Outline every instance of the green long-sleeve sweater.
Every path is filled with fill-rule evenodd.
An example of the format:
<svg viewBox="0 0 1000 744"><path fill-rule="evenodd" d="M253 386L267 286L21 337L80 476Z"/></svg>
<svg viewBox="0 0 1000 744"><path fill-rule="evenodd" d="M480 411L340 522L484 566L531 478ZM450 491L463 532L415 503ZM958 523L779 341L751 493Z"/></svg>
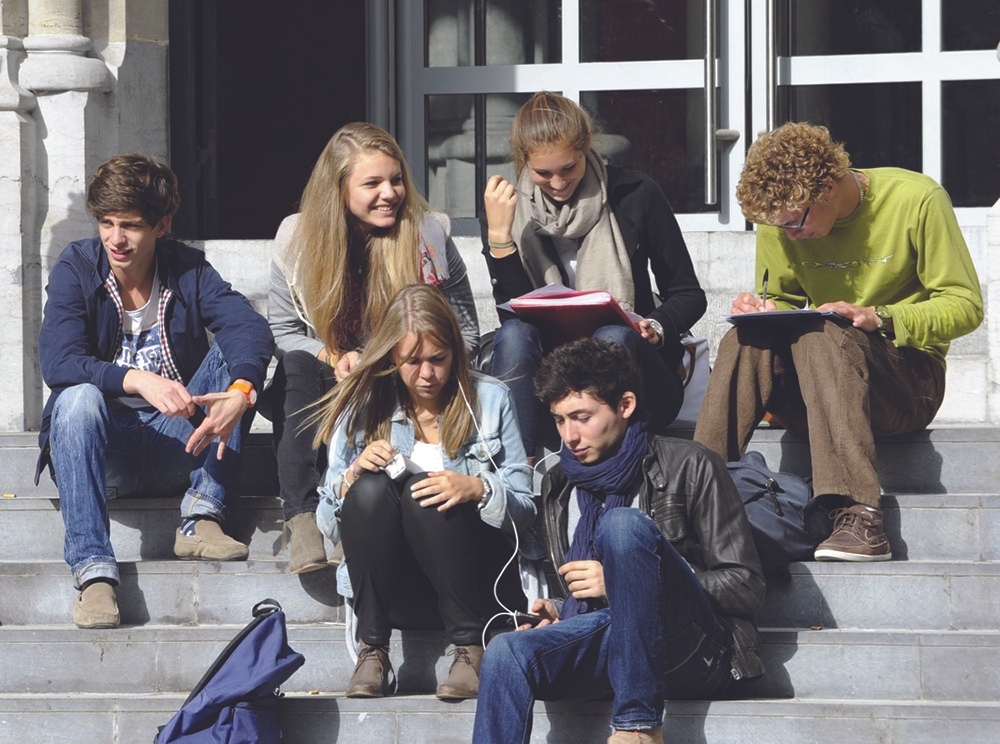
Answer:
<svg viewBox="0 0 1000 744"><path fill-rule="evenodd" d="M893 317L896 346L914 346L933 355L943 364L951 339L970 333L983 321L983 304L979 280L947 193L932 179L919 173L893 168L862 170L870 182L863 203L848 217L836 222L827 237L790 241L779 227L759 226L757 241L758 293L764 269L769 271L768 296L782 309L812 307L841 300L860 306L885 306Z"/></svg>

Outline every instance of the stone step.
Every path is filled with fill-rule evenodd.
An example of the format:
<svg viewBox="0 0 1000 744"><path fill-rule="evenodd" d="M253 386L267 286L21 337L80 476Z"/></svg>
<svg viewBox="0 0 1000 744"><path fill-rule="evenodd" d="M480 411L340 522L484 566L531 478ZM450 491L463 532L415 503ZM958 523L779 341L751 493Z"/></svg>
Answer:
<svg viewBox="0 0 1000 744"><path fill-rule="evenodd" d="M767 599L756 620L763 627L866 629L873 630L1000 630L1000 563L892 561L866 564L830 563L804 563L792 565L790 583L769 579ZM122 585L118 591L124 625L172 624L187 625L239 624L245 621L248 598L274 597L284 606L290 623L343 622L341 598L336 594L333 569L292 576L287 573L284 561L253 560L233 563L154 561L121 564ZM66 566L60 561L25 563L0 562L0 621L6 626L68 623L75 594Z"/></svg>
<svg viewBox="0 0 1000 744"><path fill-rule="evenodd" d="M747 700L668 702L664 732L668 741L714 744L758 744L762 742L808 742L812 744L839 744L846 741L886 744L939 744L943 741L960 741L964 744L995 744L1000 726L1000 703L934 702L888 703L877 700L850 701L826 699L813 701L791 700ZM283 740L300 744L335 742L385 742L389 744L467 744L471 741L476 702L444 703L425 695L403 695L380 700L354 700L332 695L287 695L282 703ZM0 695L0 744L21 744L31 742L149 744L160 725L165 724L184 700L183 694L151 695L70 695ZM535 708L532 744L603 744L608 736L609 703L537 703Z"/></svg>
<svg viewBox="0 0 1000 744"><path fill-rule="evenodd" d="M1000 561L1000 496L973 494L890 494L883 498L886 528L896 559L935 561ZM113 499L109 505L112 541L117 558L123 562L172 559L175 528L179 521L179 501L175 499L133 499ZM3 557L24 562L51 560L62 555L64 530L57 499L33 496L0 499L0 544L5 546ZM235 537L249 544L252 558L288 560L288 550L282 536L283 517L278 499L273 496L244 497L230 515L225 529Z"/></svg>
<svg viewBox="0 0 1000 744"><path fill-rule="evenodd" d="M1000 428L984 426L940 427L901 435L877 437L880 484L886 493L995 493L1000 479L1000 460L995 455L1000 439ZM22 496L33 493L55 497L55 488L48 477L43 477L37 489L33 483L35 464L37 457L37 435L32 433L0 434L0 485L5 493L16 493ZM808 443L805 438L788 431L763 427L755 432L749 448L763 452L772 468L800 473L809 473ZM272 495L277 493L276 471L269 432L257 431L249 434L242 476L242 492L246 495ZM676 430L671 435L690 438L690 430Z"/></svg>
<svg viewBox="0 0 1000 744"><path fill-rule="evenodd" d="M869 631L762 629L761 634L763 656L768 674L743 686L741 695L762 698L829 698L940 702L959 699L985 703L1000 699L1000 633L960 631ZM159 626L131 627L108 631L82 631L67 625L5 627L0 646L0 668L17 671L0 677L0 693L71 694L85 689L89 693L168 693L189 691L240 627L235 625L203 627ZM306 664L282 687L288 692L343 693L353 669L345 644L343 623L289 625L289 644L306 657ZM445 678L452 659L444 633L396 631L390 648L401 693L432 694L438 681Z"/></svg>
<svg viewBox="0 0 1000 744"><path fill-rule="evenodd" d="M43 472L38 485L33 484L38 454L37 433L0 433L0 486L5 494L14 494L19 497L38 496L58 498L56 487L47 472ZM245 444L241 469L241 494L246 495L273 495L278 493L278 489L275 460L271 445L272 438L269 432L251 431Z"/></svg>

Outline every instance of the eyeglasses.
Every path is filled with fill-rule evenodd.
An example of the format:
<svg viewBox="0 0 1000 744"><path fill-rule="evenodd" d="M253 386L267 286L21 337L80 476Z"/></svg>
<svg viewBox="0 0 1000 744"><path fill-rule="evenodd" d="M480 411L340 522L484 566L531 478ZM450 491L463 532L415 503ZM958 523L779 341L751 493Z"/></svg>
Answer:
<svg viewBox="0 0 1000 744"><path fill-rule="evenodd" d="M800 221L796 224L788 224L770 225L779 229L788 230L802 230L804 227L810 213L811 207L807 207L803 213Z"/></svg>

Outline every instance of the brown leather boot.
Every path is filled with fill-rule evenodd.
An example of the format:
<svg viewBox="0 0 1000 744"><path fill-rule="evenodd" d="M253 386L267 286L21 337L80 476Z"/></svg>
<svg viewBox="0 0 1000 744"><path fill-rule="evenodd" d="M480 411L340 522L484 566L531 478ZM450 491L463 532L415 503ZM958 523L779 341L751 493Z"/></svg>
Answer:
<svg viewBox="0 0 1000 744"><path fill-rule="evenodd" d="M391 692L389 679L392 669L388 653L388 646L372 646L362 642L355 669L346 691L346 697L353 698L370 698L383 697Z"/></svg>
<svg viewBox="0 0 1000 744"><path fill-rule="evenodd" d="M483 646L473 645L467 646L456 646L453 653L454 657L447 680L437 687L436 697L443 700L472 699L477 697L478 693L480 665L484 651Z"/></svg>

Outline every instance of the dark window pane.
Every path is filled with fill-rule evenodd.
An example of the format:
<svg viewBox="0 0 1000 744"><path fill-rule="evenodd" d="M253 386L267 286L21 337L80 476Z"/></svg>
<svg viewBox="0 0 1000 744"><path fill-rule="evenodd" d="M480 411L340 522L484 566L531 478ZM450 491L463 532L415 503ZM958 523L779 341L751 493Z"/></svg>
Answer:
<svg viewBox="0 0 1000 744"><path fill-rule="evenodd" d="M942 2L942 48L947 51L994 49L1000 42L1000 2L996 0L963 0L959 2Z"/></svg>
<svg viewBox="0 0 1000 744"><path fill-rule="evenodd" d="M1000 198L1000 139L995 135L1000 129L1000 80L944 82L942 89L942 107L943 113L942 132L943 184L957 207L990 207Z"/></svg>
<svg viewBox="0 0 1000 744"><path fill-rule="evenodd" d="M598 144L603 153L613 163L645 172L657 181L676 213L711 212L717 208L703 204L704 180L704 145L702 132L705 115L703 90L614 91L586 92L581 94L581 104L592 113L605 134Z"/></svg>
<svg viewBox="0 0 1000 744"><path fill-rule="evenodd" d="M485 6L485 64L490 65L556 63L561 62L561 0L490 0ZM426 20L426 65L430 67L452 67L471 66L475 64L475 50L474 45L476 21L474 0L428 0L425 6Z"/></svg>
<svg viewBox="0 0 1000 744"><path fill-rule="evenodd" d="M792 56L883 53L913 52L921 50L921 0L808 0L777 0L778 49L782 56Z"/></svg>
<svg viewBox="0 0 1000 744"><path fill-rule="evenodd" d="M921 83L895 83L778 87L778 110L783 116L782 121L807 121L827 127L835 139L844 143L854 165L863 168L891 166L920 171L922 167Z"/></svg>
<svg viewBox="0 0 1000 744"><path fill-rule="evenodd" d="M580 0L580 44L581 62L668 60L694 59L704 57L704 3L685 3L674 0Z"/></svg>
<svg viewBox="0 0 1000 744"><path fill-rule="evenodd" d="M428 199L432 206L455 219L476 217L476 198L486 185L475 183L475 100L473 95L442 95L426 95L427 123L426 179ZM486 174L501 173L508 179L513 179L513 167L509 162L509 132L517 109L530 97L529 93L487 95L485 108L486 160Z"/></svg>

